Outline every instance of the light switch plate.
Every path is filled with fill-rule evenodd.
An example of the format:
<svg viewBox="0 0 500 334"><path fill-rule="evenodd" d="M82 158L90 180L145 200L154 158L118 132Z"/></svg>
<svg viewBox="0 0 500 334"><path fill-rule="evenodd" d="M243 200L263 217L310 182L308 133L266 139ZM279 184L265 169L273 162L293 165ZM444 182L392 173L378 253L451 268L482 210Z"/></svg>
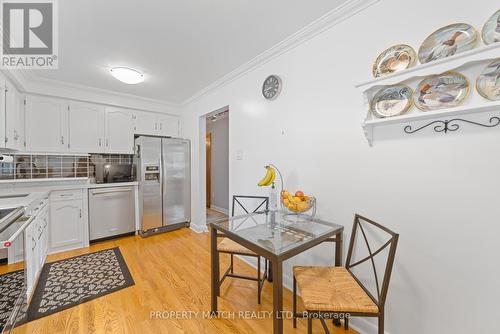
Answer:
<svg viewBox="0 0 500 334"><path fill-rule="evenodd" d="M243 160L243 152L242 150L238 150L236 153L236 160Z"/></svg>

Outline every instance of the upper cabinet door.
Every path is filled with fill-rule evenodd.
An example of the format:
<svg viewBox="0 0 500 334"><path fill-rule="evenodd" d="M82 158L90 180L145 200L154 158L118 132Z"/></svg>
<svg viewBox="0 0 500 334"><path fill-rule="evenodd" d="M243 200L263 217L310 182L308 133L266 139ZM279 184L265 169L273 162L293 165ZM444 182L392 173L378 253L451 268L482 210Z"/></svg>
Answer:
<svg viewBox="0 0 500 334"><path fill-rule="evenodd" d="M73 153L99 153L104 152L105 140L105 110L103 106L85 103L71 102L69 106L68 116L69 132L69 150Z"/></svg>
<svg viewBox="0 0 500 334"><path fill-rule="evenodd" d="M67 122L67 112L68 104L64 101L52 98L29 96L26 98L25 121L26 150L30 152L68 152Z"/></svg>
<svg viewBox="0 0 500 334"><path fill-rule="evenodd" d="M133 154L134 148L134 121L131 112L118 108L106 107L105 112L106 117L105 121L106 129L106 133L105 148L107 153L128 154Z"/></svg>
<svg viewBox="0 0 500 334"><path fill-rule="evenodd" d="M158 135L159 130L159 126L156 114L148 112L136 112L134 116L135 125L134 128L134 133L142 135Z"/></svg>
<svg viewBox="0 0 500 334"><path fill-rule="evenodd" d="M164 136L175 137L173 138L179 137L179 118L174 116L166 115L158 115L159 129L159 135Z"/></svg>
<svg viewBox="0 0 500 334"><path fill-rule="evenodd" d="M12 86L7 86L6 89L5 101L6 117L6 147L10 149L19 150L24 150L24 103L23 96Z"/></svg>

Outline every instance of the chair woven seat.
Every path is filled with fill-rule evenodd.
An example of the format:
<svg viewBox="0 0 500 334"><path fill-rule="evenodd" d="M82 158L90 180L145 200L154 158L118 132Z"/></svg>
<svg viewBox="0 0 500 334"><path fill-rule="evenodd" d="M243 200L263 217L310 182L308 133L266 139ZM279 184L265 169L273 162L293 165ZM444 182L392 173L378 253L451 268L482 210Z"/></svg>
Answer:
<svg viewBox="0 0 500 334"><path fill-rule="evenodd" d="M232 240L228 238L225 238L218 244L217 249L219 252L232 253L238 254L251 255L256 256L256 254L252 251L239 244Z"/></svg>
<svg viewBox="0 0 500 334"><path fill-rule="evenodd" d="M348 313L379 313L379 308L357 282L346 268L342 267L314 267L296 266L293 269L305 308L309 311L326 311Z"/></svg>

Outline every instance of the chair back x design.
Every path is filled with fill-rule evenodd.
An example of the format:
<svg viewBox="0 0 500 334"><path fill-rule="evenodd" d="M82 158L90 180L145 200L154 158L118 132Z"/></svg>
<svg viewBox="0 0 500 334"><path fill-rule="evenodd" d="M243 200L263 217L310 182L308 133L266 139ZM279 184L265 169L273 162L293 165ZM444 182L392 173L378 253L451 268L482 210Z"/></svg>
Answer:
<svg viewBox="0 0 500 334"><path fill-rule="evenodd" d="M253 213L260 211L267 211L269 208L269 197L261 196L252 196L234 195L232 203L232 210L231 212L232 216L235 216L235 208L242 211L242 214L246 214ZM256 207L252 210L248 207ZM255 200L250 202L249 204L250 200Z"/></svg>
<svg viewBox="0 0 500 334"><path fill-rule="evenodd" d="M346 268L350 271L354 278L370 297L379 308L381 310L383 310L385 303L396 252L399 235L387 228L371 220L360 215L356 214L354 220L353 228L346 262ZM375 281L376 291L375 297L360 281L352 271L351 269L364 263L370 261ZM353 254L356 244L356 236L360 233L367 249L369 255L353 263ZM390 238L381 246L375 250L370 243L368 238L369 232L368 228L372 228L374 232L381 233ZM389 248L384 270L382 277L377 270L374 258L387 248Z"/></svg>

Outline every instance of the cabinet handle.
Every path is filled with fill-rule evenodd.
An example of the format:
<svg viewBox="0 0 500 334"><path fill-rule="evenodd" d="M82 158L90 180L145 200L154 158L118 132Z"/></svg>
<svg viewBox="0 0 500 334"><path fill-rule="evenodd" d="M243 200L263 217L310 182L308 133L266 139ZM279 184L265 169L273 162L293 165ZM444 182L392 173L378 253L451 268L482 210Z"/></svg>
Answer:
<svg viewBox="0 0 500 334"><path fill-rule="evenodd" d="M79 218L82 218L82 209L80 209L79 212Z"/></svg>
<svg viewBox="0 0 500 334"><path fill-rule="evenodd" d="M106 139L106 147L109 147L109 139Z"/></svg>
<svg viewBox="0 0 500 334"><path fill-rule="evenodd" d="M19 138L19 136L17 130L14 130L14 139L16 142Z"/></svg>
<svg viewBox="0 0 500 334"><path fill-rule="evenodd" d="M162 129L162 123L160 123L160 132Z"/></svg>
<svg viewBox="0 0 500 334"><path fill-rule="evenodd" d="M61 144L64 145L64 136L61 136Z"/></svg>
<svg viewBox="0 0 500 334"><path fill-rule="evenodd" d="M102 145L102 141L100 137L99 139L99 147L103 146Z"/></svg>

